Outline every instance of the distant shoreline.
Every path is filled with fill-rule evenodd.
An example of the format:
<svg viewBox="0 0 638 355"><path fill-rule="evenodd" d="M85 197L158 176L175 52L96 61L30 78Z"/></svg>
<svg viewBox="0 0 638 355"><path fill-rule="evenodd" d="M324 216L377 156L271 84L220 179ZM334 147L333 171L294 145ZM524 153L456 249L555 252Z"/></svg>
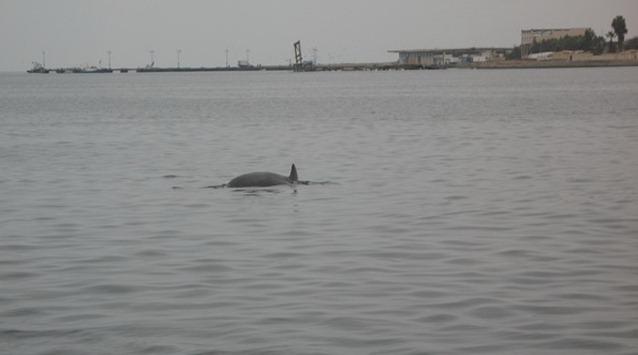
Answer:
<svg viewBox="0 0 638 355"><path fill-rule="evenodd" d="M576 60L572 61L560 60L502 60L496 61L480 62L456 65L438 66L401 65L397 63L388 62L368 63L319 64L306 71L312 72L325 71L386 71L448 69L535 69L562 68L630 67L638 65L638 60ZM247 68L229 67L191 67L173 68L169 67L161 68L125 68L126 71L142 73L192 72L233 72L256 71L294 71L290 66L256 66ZM119 72L121 68L114 68L107 73ZM53 69L48 69L47 73L56 71ZM12 73L8 70L3 73Z"/></svg>
<svg viewBox="0 0 638 355"><path fill-rule="evenodd" d="M545 61L519 60L510 60L508 61L503 61L476 63L470 64L466 66L459 66L459 68L480 69L534 69L557 68L570 68L613 67L619 67L638 66L638 61L628 60L602 60L580 61L547 60Z"/></svg>

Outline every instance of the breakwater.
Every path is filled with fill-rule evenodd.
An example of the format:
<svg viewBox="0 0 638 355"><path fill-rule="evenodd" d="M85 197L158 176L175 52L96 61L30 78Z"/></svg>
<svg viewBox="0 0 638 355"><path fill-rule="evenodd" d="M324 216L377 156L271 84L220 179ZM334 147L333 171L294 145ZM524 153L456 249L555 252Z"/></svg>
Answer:
<svg viewBox="0 0 638 355"><path fill-rule="evenodd" d="M346 63L324 64L304 64L302 71L363 71L386 70L427 70L442 69L446 68L445 66L433 65L417 65L399 64L396 62L380 62L376 63ZM227 67L156 67L134 68L136 69L126 68L125 70L133 70L137 72L144 73L171 72L199 72L252 71L294 71L295 67L291 65L257 65L253 66ZM114 70L120 71L118 68Z"/></svg>
<svg viewBox="0 0 638 355"><path fill-rule="evenodd" d="M254 71L295 71L293 65L250 65L252 66L218 67L140 67L136 68L130 67L104 68L88 70L73 68L59 68L53 69L45 68L41 68L37 70L29 70L28 73L36 73L47 74L53 71L59 74L76 73L111 73L115 72L126 73L130 72L147 73L186 72L231 72ZM379 63L347 63L325 64L312 64L304 65L302 71L306 72L319 71L367 71L390 70L426 70L445 69L447 66L433 65L417 65L399 64L395 62L381 62Z"/></svg>

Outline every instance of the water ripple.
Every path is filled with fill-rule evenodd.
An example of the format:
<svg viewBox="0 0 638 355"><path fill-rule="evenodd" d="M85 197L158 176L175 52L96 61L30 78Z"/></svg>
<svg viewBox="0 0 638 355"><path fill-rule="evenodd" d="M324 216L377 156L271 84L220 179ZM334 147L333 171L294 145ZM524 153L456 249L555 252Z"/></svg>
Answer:
<svg viewBox="0 0 638 355"><path fill-rule="evenodd" d="M564 354L636 354L638 294L638 209L638 129L635 112L638 87L634 68L603 68L592 70L359 72L355 73L246 73L115 75L106 77L42 76L0 73L0 172L0 349L16 354ZM302 179L328 183L266 189L200 189L252 170L286 171L294 161Z"/></svg>

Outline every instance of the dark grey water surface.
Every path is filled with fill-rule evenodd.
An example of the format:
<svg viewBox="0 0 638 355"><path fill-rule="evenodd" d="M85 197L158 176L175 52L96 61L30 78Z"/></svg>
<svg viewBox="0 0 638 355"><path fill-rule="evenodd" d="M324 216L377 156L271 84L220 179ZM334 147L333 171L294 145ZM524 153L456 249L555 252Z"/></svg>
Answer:
<svg viewBox="0 0 638 355"><path fill-rule="evenodd" d="M317 73L263 73L60 75L0 74L0 354L191 354L243 353L302 354L560 354L638 354L638 68L482 71L460 70L401 72ZM264 190L202 189L246 172L268 170L287 175L294 161L301 179L334 183Z"/></svg>

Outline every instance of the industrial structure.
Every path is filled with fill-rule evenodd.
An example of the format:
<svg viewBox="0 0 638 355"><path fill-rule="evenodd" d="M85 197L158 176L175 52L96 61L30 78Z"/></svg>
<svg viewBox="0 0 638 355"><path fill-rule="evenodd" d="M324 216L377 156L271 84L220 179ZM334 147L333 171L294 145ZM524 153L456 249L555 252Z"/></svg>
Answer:
<svg viewBox="0 0 638 355"><path fill-rule="evenodd" d="M302 65L303 61L300 41L297 41L293 43L294 49L295 63L293 67L295 72L296 71L302 71Z"/></svg>
<svg viewBox="0 0 638 355"><path fill-rule="evenodd" d="M293 71L297 72L312 71L318 70L315 65L316 63L316 48L313 48L314 57L313 55L314 60L310 61L304 61L302 55L301 44L300 40L293 43L294 51L295 62L293 66Z"/></svg>
<svg viewBox="0 0 638 355"><path fill-rule="evenodd" d="M558 39L568 36L573 37L584 36L588 28L564 28L560 29L537 29L521 30L521 58L527 58L531 48L534 43L539 43L547 40Z"/></svg>

